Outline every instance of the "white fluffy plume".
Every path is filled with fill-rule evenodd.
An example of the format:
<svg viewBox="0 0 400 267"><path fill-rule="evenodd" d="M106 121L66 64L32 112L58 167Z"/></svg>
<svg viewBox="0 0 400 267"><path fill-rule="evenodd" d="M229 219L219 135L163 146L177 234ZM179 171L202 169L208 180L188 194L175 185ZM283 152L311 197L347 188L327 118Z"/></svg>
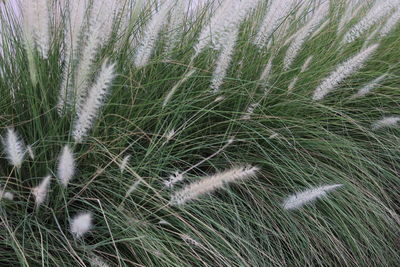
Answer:
<svg viewBox="0 0 400 267"><path fill-rule="evenodd" d="M400 117L398 116L388 116L390 117L385 117L377 121L372 124L372 129L374 130L378 130L382 128L392 128L400 126L398 124L399 120L400 122Z"/></svg>
<svg viewBox="0 0 400 267"><path fill-rule="evenodd" d="M178 45L182 31L183 26L184 24L187 6L186 1L184 0L176 0L176 4L172 8L170 14L169 22L168 27L168 33L166 37L167 38L166 43L165 50L164 50L167 55Z"/></svg>
<svg viewBox="0 0 400 267"><path fill-rule="evenodd" d="M258 4L260 0L240 0L236 1L226 0L221 3L221 4L211 19L209 23L204 26L202 30L198 39L198 42L194 48L196 52L195 57L206 47L209 45L215 50L220 50L225 46L233 32L238 30L238 28L242 22L248 15Z"/></svg>
<svg viewBox="0 0 400 267"><path fill-rule="evenodd" d="M206 177L197 182L188 185L182 189L173 194L170 201L171 205L182 205L188 202L196 199L202 195L212 192L222 187L226 184L249 178L254 177L259 170L259 167L247 166L245 167L239 167L233 168L224 172L215 174L211 176Z"/></svg>
<svg viewBox="0 0 400 267"><path fill-rule="evenodd" d="M226 41L226 43L221 52L218 58L217 64L213 74L213 77L211 83L211 88L213 92L213 93L217 93L219 91L220 87L222 84L227 72L231 62L236 42L238 36L238 32L237 29L236 29L231 32Z"/></svg>
<svg viewBox="0 0 400 267"><path fill-rule="evenodd" d="M374 44L363 50L359 53L343 63L338 66L335 71L330 74L315 90L313 96L313 100L322 100L327 94L333 90L346 78L356 72L363 67L365 62L373 53L377 48L379 44Z"/></svg>
<svg viewBox="0 0 400 267"><path fill-rule="evenodd" d="M306 71L309 67L312 61L314 56L312 55L308 57L307 58L304 62L301 68L300 74L301 73L302 73Z"/></svg>
<svg viewBox="0 0 400 267"><path fill-rule="evenodd" d="M261 102L254 102L252 103L248 106L246 110L246 114L242 115L241 118L241 119L246 120L250 120L251 116L252 115L253 115L256 108L259 107L260 103Z"/></svg>
<svg viewBox="0 0 400 267"><path fill-rule="evenodd" d="M57 172L57 176L61 184L66 188L69 182L73 177L75 172L75 161L74 156L69 146L67 145L65 146L64 146L60 154L59 159Z"/></svg>
<svg viewBox="0 0 400 267"><path fill-rule="evenodd" d="M342 186L341 184L336 184L334 185L328 185L312 188L295 194L290 196L284 200L283 204L283 208L287 210L296 209L297 209L309 203L314 201L319 198L326 196L327 193L336 189Z"/></svg>
<svg viewBox="0 0 400 267"><path fill-rule="evenodd" d="M358 38L372 27L379 21L389 14L393 9L395 7L399 5L399 1L395 0L384 0L380 1L376 1L367 14L345 34L343 41L345 43L350 43Z"/></svg>
<svg viewBox="0 0 400 267"><path fill-rule="evenodd" d="M71 220L70 225L70 230L72 234L75 238L80 238L88 232L92 227L92 216L90 212L85 212L77 215Z"/></svg>
<svg viewBox="0 0 400 267"><path fill-rule="evenodd" d="M265 92L267 92L266 87L267 89L268 82L270 78L272 71L274 56L271 56L268 61L264 68L264 69L261 74L259 80L259 84L264 88Z"/></svg>
<svg viewBox="0 0 400 267"><path fill-rule="evenodd" d="M115 1L106 0L108 1L94 1L92 7L89 20L88 30L85 36L86 40L82 49L82 55L76 70L74 78L75 83L72 98L77 104L81 103L83 97L86 95L91 75L93 72L93 67L96 56L99 49L109 38L112 31L114 8L113 3Z"/></svg>
<svg viewBox="0 0 400 267"><path fill-rule="evenodd" d="M61 116L66 108L76 107L78 110L83 97L86 95L90 83L90 79L93 72L94 62L99 50L108 40L111 35L115 12L117 2L113 0L88 2L88 0L80 1L69 1L68 8L66 12L69 24L66 29L65 66L58 104L58 111ZM68 82L72 76L73 83Z"/></svg>
<svg viewBox="0 0 400 267"><path fill-rule="evenodd" d="M386 78L387 74L384 74L376 78L360 89L357 93L352 96L352 98L356 98L361 97L366 95L377 86L378 86L380 82L381 82Z"/></svg>
<svg viewBox="0 0 400 267"><path fill-rule="evenodd" d="M14 198L14 194L10 192L0 192L0 200L3 199L10 200L11 202Z"/></svg>
<svg viewBox="0 0 400 267"><path fill-rule="evenodd" d="M175 129L173 129L169 130L170 131L164 133L164 135L162 137L166 139L166 141L170 141L171 139L175 137L176 133Z"/></svg>
<svg viewBox="0 0 400 267"><path fill-rule="evenodd" d="M131 157L131 155L126 155L122 160L119 165L120 171L122 173L123 173L128 165L129 161Z"/></svg>
<svg viewBox="0 0 400 267"><path fill-rule="evenodd" d="M77 60L78 43L79 43L83 28L85 24L85 15L87 10L89 6L89 0L79 0L77 1L68 1L68 8L62 11L65 12L67 19L67 25L65 29L65 62L63 72L63 77L58 100L57 108L59 115L63 115L66 103L70 104L72 95L71 89L70 78L72 73L73 63Z"/></svg>
<svg viewBox="0 0 400 267"><path fill-rule="evenodd" d="M85 14L89 7L89 0L78 0L76 1L68 1L68 8L63 12L66 12L67 18L67 25L65 29L66 47L66 55L72 55L76 52L84 24L85 20Z"/></svg>
<svg viewBox="0 0 400 267"><path fill-rule="evenodd" d="M30 47L34 44L36 45L42 57L47 58L50 45L50 22L48 0L22 0L21 4L23 23L22 27L24 32L25 43Z"/></svg>
<svg viewBox="0 0 400 267"><path fill-rule="evenodd" d="M92 255L94 256L90 257L90 261L89 259L90 265L92 267L110 267L110 265L102 258L96 255Z"/></svg>
<svg viewBox="0 0 400 267"><path fill-rule="evenodd" d="M73 132L72 134L75 142L80 143L86 137L94 122L97 117L100 110L106 98L108 91L115 76L114 69L114 64L107 64L107 60L102 66L101 70L95 82L88 92L88 95L85 101L81 103L81 107L79 109L77 113L77 118L75 122Z"/></svg>
<svg viewBox="0 0 400 267"><path fill-rule="evenodd" d="M166 22L168 13L171 9L174 2L174 0L166 0L161 6L159 11L155 13L146 26L143 37L140 42L140 44L135 54L134 63L136 67L143 67L148 64L150 58L154 49L155 45L162 27Z"/></svg>
<svg viewBox="0 0 400 267"><path fill-rule="evenodd" d="M33 149L31 145L27 145L26 148L28 154L31 159L33 160L35 159L35 155Z"/></svg>
<svg viewBox="0 0 400 267"><path fill-rule="evenodd" d="M35 202L36 206L40 206L46 199L48 192L51 180L51 176L46 176L41 182L39 185L32 189L32 193L35 198Z"/></svg>
<svg viewBox="0 0 400 267"><path fill-rule="evenodd" d="M397 26L399 21L400 21L400 6L391 16L387 21L383 27L379 30L379 36L382 37L386 36Z"/></svg>
<svg viewBox="0 0 400 267"><path fill-rule="evenodd" d="M183 174L181 172L177 171L175 172L168 177L170 178L164 181L163 182L166 188L171 188L177 183L183 180L184 178Z"/></svg>
<svg viewBox="0 0 400 267"><path fill-rule="evenodd" d="M267 12L256 36L254 43L261 48L267 44L267 41L271 36L288 16L298 2L298 0L290 0L284 1L278 0L274 0L270 5L267 10Z"/></svg>
<svg viewBox="0 0 400 267"><path fill-rule="evenodd" d="M363 1L365 0L359 1L351 0L347 0L345 1L344 2L344 12L339 21L338 27L337 30L339 34L342 30L343 30L345 26L352 18L357 16L359 12L365 5L368 1Z"/></svg>
<svg viewBox="0 0 400 267"><path fill-rule="evenodd" d="M3 143L7 157L8 160L10 164L17 168L20 168L24 159L26 151L23 141L19 138L17 134L14 130L13 128L8 128L7 131L5 138L3 139Z"/></svg>
<svg viewBox="0 0 400 267"><path fill-rule="evenodd" d="M12 201L14 198L14 194L10 192L4 190L4 189L1 185L0 188L0 202L3 198L4 199Z"/></svg>
<svg viewBox="0 0 400 267"><path fill-rule="evenodd" d="M323 19L327 16L329 9L329 1L325 1L318 7L311 18L299 31L294 38L287 51L284 60L284 69L289 69L293 62L296 58L307 38L316 30Z"/></svg>

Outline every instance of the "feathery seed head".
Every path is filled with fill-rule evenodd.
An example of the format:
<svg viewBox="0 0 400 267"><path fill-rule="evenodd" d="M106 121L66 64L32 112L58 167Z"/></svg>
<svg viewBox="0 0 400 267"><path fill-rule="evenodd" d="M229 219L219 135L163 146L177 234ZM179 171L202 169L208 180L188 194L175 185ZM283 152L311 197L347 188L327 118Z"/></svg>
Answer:
<svg viewBox="0 0 400 267"><path fill-rule="evenodd" d="M294 77L288 86L288 93L292 92L295 87L296 84L299 78L299 76L295 76L297 77Z"/></svg>
<svg viewBox="0 0 400 267"><path fill-rule="evenodd" d="M142 180L138 180L134 182L128 189L125 195L125 198L127 198L131 193L137 189L140 184Z"/></svg>
<svg viewBox="0 0 400 267"><path fill-rule="evenodd" d="M348 60L338 66L335 71L330 74L315 90L313 96L313 100L322 100L327 94L333 90L346 78L356 72L364 66L364 64L374 52L378 48L378 44L374 44L367 48L362 51Z"/></svg>
<svg viewBox="0 0 400 267"><path fill-rule="evenodd" d="M268 81L271 75L273 64L273 62L274 56L271 56L268 61L265 67L264 68L263 72L261 74L259 79L259 83L264 87L264 89L267 87Z"/></svg>
<svg viewBox="0 0 400 267"><path fill-rule="evenodd" d="M276 30L281 26L283 22L293 10L295 6L298 2L298 0L290 0L286 1L274 0L271 4L267 11L266 15L257 34L254 42L259 48L263 48L267 43L267 41Z"/></svg>
<svg viewBox="0 0 400 267"><path fill-rule="evenodd" d="M170 141L175 135L176 134L175 129L173 129L164 134L164 138L168 141Z"/></svg>
<svg viewBox="0 0 400 267"><path fill-rule="evenodd" d="M10 164L17 168L20 168L24 159L26 151L24 145L23 141L19 138L17 134L13 128L8 128L7 131L6 136L3 140L3 145L4 145L8 160Z"/></svg>
<svg viewBox="0 0 400 267"><path fill-rule="evenodd" d="M313 55L312 55L308 57L307 58L303 64L301 68L301 73L305 72L307 70L311 63L313 59Z"/></svg>
<svg viewBox="0 0 400 267"><path fill-rule="evenodd" d="M356 94L355 94L350 98L358 98L366 95L377 86L378 86L380 82L384 80L387 75L388 74L383 74L370 82L359 90Z"/></svg>
<svg viewBox="0 0 400 267"><path fill-rule="evenodd" d="M354 41L376 24L377 22L381 20L390 13L395 6L398 5L398 1L385 0L381 1L376 1L374 5L373 5L368 13L355 25L344 35L343 42L346 43L350 43Z"/></svg>
<svg viewBox="0 0 400 267"><path fill-rule="evenodd" d="M74 156L69 146L65 145L62 150L59 157L58 167L57 174L59 180L64 187L67 187L68 183L72 179L75 172L75 161Z"/></svg>
<svg viewBox="0 0 400 267"><path fill-rule="evenodd" d="M357 16L360 10L364 8L364 4L369 1L359 1L347 0L345 8L344 13L340 19L339 24L337 29L338 35L343 30L345 25L353 18Z"/></svg>
<svg viewBox="0 0 400 267"><path fill-rule="evenodd" d="M166 0L161 6L160 10L156 13L153 16L147 25L144 31L143 37L137 50L134 61L135 66L139 68L147 65L156 44L158 37L163 25L167 22L167 17L168 13L171 9L174 2L174 0Z"/></svg>
<svg viewBox="0 0 400 267"><path fill-rule="evenodd" d="M85 38L87 39L82 51L82 56L79 62L74 78L75 78L74 91L72 97L77 99L73 99L78 105L78 109L80 108L79 104L81 104L82 100L87 93L88 87L90 84L90 78L93 71L93 67L99 48L105 44L111 35L112 30L114 10L113 1L106 0L108 1L93 1L89 19L89 26Z"/></svg>
<svg viewBox="0 0 400 267"><path fill-rule="evenodd" d="M105 61L102 66L101 70L94 84L90 89L86 100L82 103L80 108L77 113L77 118L76 118L72 135L76 143L81 143L87 135L98 115L101 107L102 107L106 98L109 89L115 76L115 64L107 64L107 61Z"/></svg>
<svg viewBox="0 0 400 267"><path fill-rule="evenodd" d="M258 102L253 102L255 103L251 103L248 107L246 111L246 114L242 115L241 118L241 119L245 120L249 120L251 117L251 116L254 112L254 110L261 104Z"/></svg>
<svg viewBox="0 0 400 267"><path fill-rule="evenodd" d="M180 234L181 239L186 243L193 246L200 247L202 246L201 243L200 243L190 236L186 234Z"/></svg>
<svg viewBox="0 0 400 267"><path fill-rule="evenodd" d="M165 220L164 221L163 219L159 221L158 224L165 225L172 225L170 223Z"/></svg>
<svg viewBox="0 0 400 267"><path fill-rule="evenodd" d="M14 198L14 194L10 192L3 192L2 197L0 197L0 200L3 198L7 200L12 201Z"/></svg>
<svg viewBox="0 0 400 267"><path fill-rule="evenodd" d="M22 26L24 33L25 42L29 50L35 43L40 53L44 58L48 58L48 53L50 46L50 16L48 8L49 8L47 0L22 0L21 4L23 24Z"/></svg>
<svg viewBox="0 0 400 267"><path fill-rule="evenodd" d="M120 163L119 166L121 174L122 173L123 173L127 166L131 157L131 155L126 155Z"/></svg>
<svg viewBox="0 0 400 267"><path fill-rule="evenodd" d="M218 96L218 98L217 96L213 102L219 102L225 99L225 96Z"/></svg>
<svg viewBox="0 0 400 267"><path fill-rule="evenodd" d="M325 18L329 11L329 1L324 1L318 8L314 13L312 17L300 30L296 35L293 40L286 53L284 60L284 70L288 70L298 55L303 45L311 34L317 29L321 21Z"/></svg>
<svg viewBox="0 0 400 267"><path fill-rule="evenodd" d="M107 262L106 263L104 259L96 255L92 255L94 256L90 257L90 261L89 259L90 265L92 267L108 267L110 266Z"/></svg>
<svg viewBox="0 0 400 267"><path fill-rule="evenodd" d="M82 38L83 33L82 32L85 25L85 15L87 10L89 6L89 0L79 0L75 1L68 1L68 8L66 7L63 8L63 12L65 12L67 20L64 35L65 33L65 62L62 77L62 81L58 98L57 110L59 115L62 116L66 110L66 108L69 108L74 97L74 93L71 86L70 82L70 78L75 72L71 71L73 66L72 67L72 63L76 61L78 57L78 46L79 42Z"/></svg>
<svg viewBox="0 0 400 267"><path fill-rule="evenodd" d="M34 195L35 199L35 203L38 208L46 199L48 192L51 180L51 176L46 176L41 182L38 186L32 189L32 194Z"/></svg>
<svg viewBox="0 0 400 267"><path fill-rule="evenodd" d="M27 149L28 154L31 159L34 160L35 157L32 146L31 145L27 145L26 149Z"/></svg>
<svg viewBox="0 0 400 267"><path fill-rule="evenodd" d="M312 188L295 194L290 196L284 200L283 204L283 208L287 210L297 209L303 206L304 205L314 201L319 198L326 196L327 193L336 189L342 186L342 184L336 184L334 185L329 185Z"/></svg>
<svg viewBox="0 0 400 267"><path fill-rule="evenodd" d="M177 171L175 173L169 176L169 179L164 181L165 188L166 187L171 188L177 183L183 180L184 178L182 173Z"/></svg>
<svg viewBox="0 0 400 267"><path fill-rule="evenodd" d="M12 201L14 198L14 194L10 192L5 191L3 187L0 186L0 202L3 198L4 199Z"/></svg>
<svg viewBox="0 0 400 267"><path fill-rule="evenodd" d="M222 84L227 72L232 59L232 57L238 35L238 33L237 29L234 29L230 34L230 35L227 40L225 45L222 50L218 59L217 65L215 71L214 69L213 77L211 82L211 86L213 93L217 93L219 91L220 87Z"/></svg>
<svg viewBox="0 0 400 267"><path fill-rule="evenodd" d="M300 71L300 74L306 71L311 63L313 57L312 55L308 57L303 64ZM292 92L295 87L295 86L299 79L299 75L295 76L297 77L294 77L288 86L288 93Z"/></svg>
<svg viewBox="0 0 400 267"><path fill-rule="evenodd" d="M182 79L179 80L171 89L166 96L163 102L162 106L165 107L168 103L172 97L173 95L179 87L189 79L196 71L196 69L189 70L191 71L186 72Z"/></svg>
<svg viewBox="0 0 400 267"><path fill-rule="evenodd" d="M249 13L259 4L259 0L245 0L247 1L239 0L237 1L225 0L218 8L208 24L204 26L201 32L197 43L194 48L196 56L205 48L209 45L215 50L221 50L225 46L229 45L230 39L232 34L237 31L243 20L245 20Z"/></svg>
<svg viewBox="0 0 400 267"><path fill-rule="evenodd" d="M202 195L212 192L224 186L224 184L246 179L250 178L255 176L259 169L258 167L250 166L246 166L244 167L239 167L233 168L224 172L215 174L211 176L206 177L197 182L188 185L182 189L173 194L170 201L170 205L181 205L185 204L190 201L195 200Z"/></svg>
<svg viewBox="0 0 400 267"><path fill-rule="evenodd" d="M92 227L92 214L89 212L85 212L77 215L71 220L70 225L70 230L72 234L75 238L80 238L84 236Z"/></svg>
<svg viewBox="0 0 400 267"><path fill-rule="evenodd" d="M236 139L235 136L230 137L227 141L227 145L228 143L229 145L233 143L233 141L234 143Z"/></svg>
<svg viewBox="0 0 400 267"><path fill-rule="evenodd" d="M274 139L280 135L278 133L274 133L270 135L269 138L270 139Z"/></svg>
<svg viewBox="0 0 400 267"><path fill-rule="evenodd" d="M397 11L395 11L387 21L383 27L379 30L379 35L380 37L384 37L388 35L397 25L400 20L400 8L398 8Z"/></svg>
<svg viewBox="0 0 400 267"><path fill-rule="evenodd" d="M168 25L168 32L165 49L165 54L169 54L178 44L182 30L185 18L185 11L186 5L185 0L176 0L176 4L171 8L170 13L170 17Z"/></svg>
<svg viewBox="0 0 400 267"><path fill-rule="evenodd" d="M392 128L400 126L398 124L399 120L400 122L400 117L398 116L388 116L390 117L385 117L380 120L377 121L372 124L372 130L378 130L382 128Z"/></svg>

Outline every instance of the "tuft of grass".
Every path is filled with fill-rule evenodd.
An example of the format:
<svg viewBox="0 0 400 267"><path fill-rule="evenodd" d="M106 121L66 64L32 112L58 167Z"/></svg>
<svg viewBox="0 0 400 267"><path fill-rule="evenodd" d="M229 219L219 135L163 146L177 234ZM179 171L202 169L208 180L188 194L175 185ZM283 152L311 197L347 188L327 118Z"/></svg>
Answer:
<svg viewBox="0 0 400 267"><path fill-rule="evenodd" d="M110 36L101 36L100 26L86 23L105 19L91 9L92 1L87 1L87 12L74 15L85 16L81 33L74 32L72 54L70 16L79 11L54 4L38 9L48 17L49 38L45 37L39 26L27 24L9 2L0 2L0 118L0 131L3 141L0 158L0 266L156 266L396 266L400 261L400 178L400 134L398 126L400 87L400 28L392 21L397 17L399 6L388 7L390 1L363 1L359 8L351 1L330 1L325 20L315 19L316 11L325 1L309 0L300 2L276 17L272 30L262 24L274 13L269 11L271 6L279 10L278 0L244 2L229 6L229 1L210 1L196 9L190 9L185 0L150 1L106 1L115 4L115 15ZM247 164L258 167L257 176L239 182L227 176L209 191L182 205L171 205L171 198L183 190L207 183L204 177ZM314 102L313 93L339 66L374 44L380 44L362 67L347 73L323 99ZM282 204L294 193L321 186L341 184L341 189L298 209L285 209ZM302 40L291 63L285 68L284 61L292 41ZM69 164L63 165L64 179L59 175L60 153L67 146ZM64 97L77 95L76 77L82 75L86 87L77 99ZM384 78L362 97L352 97L383 74ZM113 77L99 82L102 67L113 69ZM9 146L10 128L19 134L13 140L28 145ZM84 138L76 138L76 124L84 120ZM375 14L380 15L351 35L352 31ZM61 112L59 102L65 99L74 102ZM311 20L304 39L296 36ZM86 55L89 40L95 40L95 49ZM18 161L11 161L10 147L17 153ZM62 184L43 177L54 177L67 181ZM33 37L27 43L24 38L27 28ZM381 119L396 118L389 126ZM148 25L157 25L157 32L152 32ZM217 78L219 90L211 90ZM47 1L30 0L36 5ZM269 33L259 33L266 27ZM82 117L84 110L92 111Z"/></svg>

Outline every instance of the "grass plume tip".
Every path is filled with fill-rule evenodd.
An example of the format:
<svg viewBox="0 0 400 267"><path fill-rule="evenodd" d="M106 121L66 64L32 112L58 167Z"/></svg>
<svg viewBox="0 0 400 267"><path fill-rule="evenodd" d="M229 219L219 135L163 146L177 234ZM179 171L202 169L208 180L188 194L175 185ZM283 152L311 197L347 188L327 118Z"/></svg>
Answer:
<svg viewBox="0 0 400 267"><path fill-rule="evenodd" d="M398 116L388 116L390 117L385 117L377 121L372 124L372 130L378 130L384 128L395 128L399 126L398 122L400 121L400 117Z"/></svg>
<svg viewBox="0 0 400 267"><path fill-rule="evenodd" d="M182 189L173 194L170 201L170 205L181 205L185 204L190 201L197 200L201 196L205 194L210 193L222 187L226 184L250 178L255 176L259 169L258 167L250 166L243 167L237 167L233 168L221 173L219 173L203 178L199 181L188 185Z"/></svg>
<svg viewBox="0 0 400 267"><path fill-rule="evenodd" d="M26 151L25 148L23 141L19 138L17 134L13 128L8 128L7 131L6 136L3 140L4 145L7 158L10 164L19 169L21 166L25 156Z"/></svg>
<svg viewBox="0 0 400 267"><path fill-rule="evenodd" d="M77 118L75 122L73 131L72 135L76 143L81 143L88 134L100 112L100 109L103 105L107 95L110 87L115 76L115 64L107 64L107 60L102 66L100 73L97 78L95 82L89 91L86 99L82 104L81 102L81 107L78 111Z"/></svg>
<svg viewBox="0 0 400 267"><path fill-rule="evenodd" d="M62 150L60 154L59 159L57 173L58 178L61 184L65 187L67 187L67 186L74 175L76 166L75 165L75 161L73 153L68 145L65 145Z"/></svg>
<svg viewBox="0 0 400 267"><path fill-rule="evenodd" d="M35 199L35 203L38 208L46 199L48 194L48 193L51 180L51 176L46 176L46 177L42 179L42 180L38 186L32 189L32 193Z"/></svg>
<svg viewBox="0 0 400 267"><path fill-rule="evenodd" d="M92 214L89 212L85 212L77 215L71 220L70 225L70 230L72 234L75 238L80 238L84 236L92 227Z"/></svg>
<svg viewBox="0 0 400 267"><path fill-rule="evenodd" d="M283 204L283 208L287 210L290 210L297 209L318 199L327 195L327 193L332 191L342 186L342 184L336 184L334 185L328 185L317 187L300 192L290 196L284 200Z"/></svg>
<svg viewBox="0 0 400 267"><path fill-rule="evenodd" d="M129 161L131 157L131 155L126 155L122 160L119 165L119 167L121 174L123 173L128 165Z"/></svg>

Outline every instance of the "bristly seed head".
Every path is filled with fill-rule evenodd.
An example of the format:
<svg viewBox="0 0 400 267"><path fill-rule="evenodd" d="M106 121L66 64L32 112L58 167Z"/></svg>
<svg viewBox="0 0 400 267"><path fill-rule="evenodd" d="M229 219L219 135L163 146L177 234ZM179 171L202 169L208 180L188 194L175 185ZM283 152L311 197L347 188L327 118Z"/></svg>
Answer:
<svg viewBox="0 0 400 267"><path fill-rule="evenodd" d="M84 236L92 227L92 216L90 212L85 212L77 215L71 220L70 226L70 230L72 234L75 238L80 238Z"/></svg>
<svg viewBox="0 0 400 267"><path fill-rule="evenodd" d="M50 184L51 180L51 176L46 176L41 182L39 185L32 189L32 194L34 195L35 199L35 203L38 208L45 200L46 200Z"/></svg>
<svg viewBox="0 0 400 267"><path fill-rule="evenodd" d="M14 194L10 192L4 190L4 189L1 185L0 188L0 202L3 198L4 199L12 201L14 198Z"/></svg>
<svg viewBox="0 0 400 267"><path fill-rule="evenodd" d="M284 200L283 204L283 208L287 210L297 209L305 205L314 201L319 198L326 196L327 193L336 189L342 186L342 184L337 184L333 185L329 185L312 188L295 194L290 196Z"/></svg>
<svg viewBox="0 0 400 267"><path fill-rule="evenodd" d="M385 117L377 121L372 124L372 130L378 130L382 128L392 128L397 127L399 126L398 122L400 121L400 116L388 116L390 117Z"/></svg>
<svg viewBox="0 0 400 267"><path fill-rule="evenodd" d="M123 173L128 165L129 161L131 157L131 155L126 155L120 163L119 166L121 174Z"/></svg>
<svg viewBox="0 0 400 267"><path fill-rule="evenodd" d="M170 175L168 180L166 180L163 182L166 188L171 188L177 183L183 180L184 179L183 174L177 171L175 173Z"/></svg>
<svg viewBox="0 0 400 267"><path fill-rule="evenodd" d="M72 135L76 143L81 143L88 134L99 114L100 109L103 105L109 90L113 81L115 77L115 65L113 64L108 65L106 60L103 64L100 72L95 82L89 91L85 101L81 105L77 113L77 117L75 121Z"/></svg>
<svg viewBox="0 0 400 267"><path fill-rule="evenodd" d="M250 178L255 176L259 170L259 167L249 166L243 167L236 167L221 173L217 173L211 176L206 177L197 182L192 183L183 188L172 195L170 202L171 205L181 205L185 204L190 201L195 200L199 197L205 194L210 193L222 187L226 184Z"/></svg>
<svg viewBox="0 0 400 267"><path fill-rule="evenodd" d="M73 177L75 172L75 161L74 156L69 146L65 145L62 150L59 157L58 167L57 174L59 180L64 187L67 187L70 181Z"/></svg>
<svg viewBox="0 0 400 267"><path fill-rule="evenodd" d="M19 169L21 166L25 156L26 151L24 145L23 141L19 138L17 134L14 130L13 128L8 128L7 131L6 136L3 140L3 142L7 156L8 160L10 164Z"/></svg>

